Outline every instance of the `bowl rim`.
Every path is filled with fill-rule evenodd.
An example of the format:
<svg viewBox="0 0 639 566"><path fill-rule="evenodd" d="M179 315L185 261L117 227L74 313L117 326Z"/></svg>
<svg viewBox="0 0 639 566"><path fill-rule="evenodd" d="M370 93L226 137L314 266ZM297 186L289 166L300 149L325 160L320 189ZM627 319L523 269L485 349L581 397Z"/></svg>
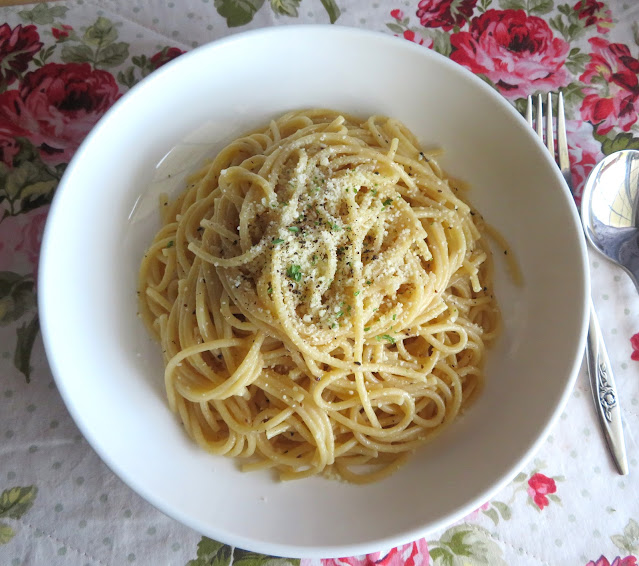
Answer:
<svg viewBox="0 0 639 566"><path fill-rule="evenodd" d="M468 512L466 508L449 513L434 522L424 523L383 538L348 545L316 546L289 545L259 541L209 525L205 525L175 508L168 508L160 495L146 488L139 478L133 477L111 458L99 438L93 436L79 407L74 404L68 381L63 377L58 357L52 346L50 337L57 325L51 319L47 308L49 300L46 283L50 268L48 259L51 254L51 235L54 224L63 221L63 212L60 208L61 195L71 189L69 179L104 128L130 100L142 96L174 68L205 52L213 56L216 52L236 43L253 43L279 36L319 33L351 40L358 37L371 38L397 48L416 51L422 58L432 58L482 89L499 104L504 113L523 119L512 105L499 93L472 72L439 53L384 32L348 26L323 24L296 24L273 26L235 33L200 46L169 62L142 80L119 98L92 129L73 156L61 180L51 205L42 240L38 280L38 308L45 352L58 389L67 409L88 443L112 472L137 494L160 511L188 527L207 536L211 534L225 544L274 556L301 558L331 558L360 555L384 548L392 548L418 539L434 531L449 526ZM491 483L491 487L478 495L465 507L472 507L477 500L487 501L504 488L537 452L558 420L572 390L581 366L588 324L588 298L590 294L590 282L587 249L582 229L579 248L583 270L583 286L574 292L581 292L584 296L580 331L570 370L559 402L543 430L511 469L502 471L500 477ZM557 186L563 186L565 198L572 201L573 197L557 167L556 169ZM576 206L568 203L575 221L581 224ZM530 134L543 147L531 128Z"/></svg>

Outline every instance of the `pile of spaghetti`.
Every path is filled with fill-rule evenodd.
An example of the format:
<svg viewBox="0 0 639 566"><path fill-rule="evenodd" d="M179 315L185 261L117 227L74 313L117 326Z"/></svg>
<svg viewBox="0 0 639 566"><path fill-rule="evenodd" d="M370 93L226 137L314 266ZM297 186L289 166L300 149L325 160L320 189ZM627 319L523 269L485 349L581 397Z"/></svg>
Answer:
<svg viewBox="0 0 639 566"><path fill-rule="evenodd" d="M376 116L364 121L327 110L289 112L264 128L234 141L189 180L186 190L172 203L164 196L161 205L163 224L143 259L139 275L140 316L161 344L166 365L165 382L170 407L179 415L189 435L210 452L246 459L242 469L275 468L283 480L321 474L361 483L381 478L397 469L412 451L443 431L482 388L485 347L498 333L500 317L493 293L492 262L481 217L461 198L461 190L445 178L432 156L421 151L413 135L397 120Z"/></svg>

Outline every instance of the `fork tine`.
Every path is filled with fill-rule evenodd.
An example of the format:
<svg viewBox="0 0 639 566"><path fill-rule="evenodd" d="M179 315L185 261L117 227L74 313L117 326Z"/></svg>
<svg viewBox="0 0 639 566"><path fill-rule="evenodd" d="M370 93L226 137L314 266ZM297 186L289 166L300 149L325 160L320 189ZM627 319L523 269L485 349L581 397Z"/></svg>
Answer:
<svg viewBox="0 0 639 566"><path fill-rule="evenodd" d="M552 94L550 91L547 95L547 105L546 128L546 145L551 155L555 155L553 124L552 103Z"/></svg>
<svg viewBox="0 0 639 566"><path fill-rule="evenodd" d="M542 95L538 93L537 100L537 108L536 125L536 129L538 137L543 141L543 102Z"/></svg>
<svg viewBox="0 0 639 566"><path fill-rule="evenodd" d="M557 134L558 154L559 166L562 173L571 187L570 182L571 173L570 172L570 167L566 129L563 93L559 92L557 115Z"/></svg>
<svg viewBox="0 0 639 566"><path fill-rule="evenodd" d="M527 102L526 113L525 117L527 122L530 127L533 127L533 106L532 99L531 95L527 95Z"/></svg>

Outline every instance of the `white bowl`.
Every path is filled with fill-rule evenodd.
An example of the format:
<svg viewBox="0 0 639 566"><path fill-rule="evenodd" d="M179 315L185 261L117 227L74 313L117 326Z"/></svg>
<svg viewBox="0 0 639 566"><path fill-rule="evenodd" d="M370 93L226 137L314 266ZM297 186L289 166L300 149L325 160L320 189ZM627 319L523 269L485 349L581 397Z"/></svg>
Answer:
<svg viewBox="0 0 639 566"><path fill-rule="evenodd" d="M61 393L76 423L103 460L133 489L168 515L208 536L252 551L295 557L330 557L360 554L409 542L466 515L506 485L538 448L563 408L581 362L585 336L588 284L585 244L571 195L550 156L515 110L485 83L451 61L413 43L377 33L337 27L291 26L244 33L201 47L160 69L124 96L92 131L67 169L52 206L43 242L39 287L41 325L48 357ZM419 450L402 470L377 484L358 486L317 478L279 484L268 472L241 473L234 461L205 453L188 438L165 402L160 351L136 317L136 277L141 257L159 224L156 196L161 190L178 191L185 172L192 171L205 154L214 155L224 143L292 108L327 107L359 115L385 114L402 120L428 146L442 146L446 171L471 183L471 201L511 244L526 279L523 288L514 287L498 257L497 290L505 321L503 336L488 358L486 388L476 404L436 442Z"/></svg>

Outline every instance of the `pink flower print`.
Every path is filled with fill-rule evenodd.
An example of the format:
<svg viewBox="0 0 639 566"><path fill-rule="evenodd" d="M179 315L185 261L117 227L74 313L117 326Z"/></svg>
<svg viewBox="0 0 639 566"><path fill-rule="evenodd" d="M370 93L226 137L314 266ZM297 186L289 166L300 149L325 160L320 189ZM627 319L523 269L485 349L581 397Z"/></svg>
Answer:
<svg viewBox="0 0 639 566"><path fill-rule="evenodd" d="M529 495L537 506L541 509L548 506L549 502L546 496L548 494L556 493L556 484L554 480L540 473L535 473L528 481L529 487L527 491Z"/></svg>
<svg viewBox="0 0 639 566"><path fill-rule="evenodd" d="M119 97L118 86L113 76L106 71L93 69L88 63L69 63L65 65L54 63L49 63L25 75L19 90L10 90L0 94L0 122L9 124L13 127L27 131L29 140L39 148L42 159L51 164L68 163L76 149L91 129L107 110Z"/></svg>
<svg viewBox="0 0 639 566"><path fill-rule="evenodd" d="M417 34L411 30L404 30L403 35L404 39L416 43L420 45L425 45L425 40L422 36ZM432 39L428 39L429 43L426 47L432 47Z"/></svg>
<svg viewBox="0 0 639 566"><path fill-rule="evenodd" d="M482 505L470 513L465 517L464 516L464 521L470 521L475 519L479 516L480 512L486 510L490 508L491 504L490 502L487 502Z"/></svg>
<svg viewBox="0 0 639 566"><path fill-rule="evenodd" d="M29 222L22 228L19 241L16 247L16 251L25 254L29 262L35 267L38 263L44 228L48 214L49 206L39 208L29 214Z"/></svg>
<svg viewBox="0 0 639 566"><path fill-rule="evenodd" d="M449 31L456 26L462 27L468 18L472 16L477 0L421 0L418 5L418 10L416 14L423 26L430 28L441 28L445 31Z"/></svg>
<svg viewBox="0 0 639 566"><path fill-rule="evenodd" d="M624 557L626 558L616 557L611 564L607 558L602 555L597 561L591 561L586 564L586 566L637 566L637 561L636 557L632 556Z"/></svg>
<svg viewBox="0 0 639 566"><path fill-rule="evenodd" d="M639 72L639 60L631 55L627 45L610 43L600 38L592 38L588 41L593 49L589 61L580 79L585 85L582 91L585 95L580 110L582 118L596 126L598 134L604 135L616 126L627 132L637 120L637 112L639 108L639 80L637 76Z"/></svg>
<svg viewBox="0 0 639 566"><path fill-rule="evenodd" d="M631 359L634 361L639 361L639 333L635 333L630 339L631 346L633 350L631 355Z"/></svg>
<svg viewBox="0 0 639 566"><path fill-rule="evenodd" d="M573 184L573 195L577 204L580 204L584 186L589 174L597 163L604 157L602 152L600 143L594 139L594 129L591 123L578 120L566 120L566 127L567 135L569 146L569 151Z"/></svg>
<svg viewBox="0 0 639 566"><path fill-rule="evenodd" d="M45 206L17 216L6 217L0 224L0 271L26 271L30 269L36 278L42 237L49 207Z"/></svg>
<svg viewBox="0 0 639 566"><path fill-rule="evenodd" d="M475 73L485 75L506 98L513 99L521 98L535 91L555 90L568 84L570 77L564 66L570 46L566 41L555 36L546 21L536 16L529 16L522 10L497 10L491 9L471 21L469 30L452 34L450 39L453 50L450 58Z"/></svg>
<svg viewBox="0 0 639 566"><path fill-rule="evenodd" d="M598 33L602 34L610 31L613 23L611 10L607 9L604 3L597 0L579 0L574 6L574 10L578 12L578 16L580 20L585 20L585 26L590 26L595 25Z"/></svg>
<svg viewBox="0 0 639 566"><path fill-rule="evenodd" d="M391 17L399 21L403 20L405 16L404 12L400 9L392 9L390 13Z"/></svg>
<svg viewBox="0 0 639 566"><path fill-rule="evenodd" d="M23 28L21 24L12 29L6 23L0 26L0 84L4 83L5 86L12 84L23 72L27 70L29 64L37 52L39 51L43 44L40 39L36 26L32 25L28 25Z"/></svg>
<svg viewBox="0 0 639 566"><path fill-rule="evenodd" d="M388 552L379 552L360 557L355 557L332 559L321 559L322 566L428 566L430 561L430 557L426 539L419 539L421 540L394 548ZM305 561L302 561L300 565L305 566Z"/></svg>
<svg viewBox="0 0 639 566"><path fill-rule="evenodd" d="M51 31L53 35L56 40L64 40L68 38L70 33L73 29L73 27L65 24L62 24L60 28L53 27Z"/></svg>
<svg viewBox="0 0 639 566"><path fill-rule="evenodd" d="M165 47L160 51L153 55L150 59L151 64L153 65L153 69L156 70L167 63L185 53L185 51L175 47Z"/></svg>

